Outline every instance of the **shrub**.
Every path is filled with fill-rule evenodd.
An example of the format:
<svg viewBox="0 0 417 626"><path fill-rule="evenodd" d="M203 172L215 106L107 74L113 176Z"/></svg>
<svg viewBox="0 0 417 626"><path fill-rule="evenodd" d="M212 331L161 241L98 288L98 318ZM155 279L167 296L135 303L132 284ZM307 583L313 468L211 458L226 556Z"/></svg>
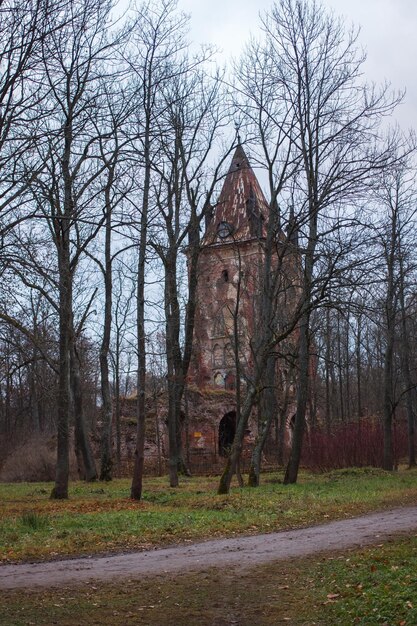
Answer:
<svg viewBox="0 0 417 626"><path fill-rule="evenodd" d="M307 435L302 457L303 466L314 471L328 471L334 469L352 467L382 467L383 457L383 429L380 421L368 419L363 419L359 421L343 424L333 430L331 434L318 430L313 430ZM407 457L407 429L404 423L399 422L395 427L393 432L394 450L394 461L397 466L400 459Z"/></svg>
<svg viewBox="0 0 417 626"><path fill-rule="evenodd" d="M5 482L47 482L55 480L56 454L56 439L37 436L32 438L22 445L14 450L5 460L0 473L0 481ZM72 477L76 478L76 463L75 454L71 451L70 458L70 473Z"/></svg>

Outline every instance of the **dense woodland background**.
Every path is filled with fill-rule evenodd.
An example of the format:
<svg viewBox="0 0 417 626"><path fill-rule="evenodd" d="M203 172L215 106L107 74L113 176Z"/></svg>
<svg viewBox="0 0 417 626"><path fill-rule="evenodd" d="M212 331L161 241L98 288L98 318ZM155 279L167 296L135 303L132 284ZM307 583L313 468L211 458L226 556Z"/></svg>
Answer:
<svg viewBox="0 0 417 626"><path fill-rule="evenodd" d="M378 431L379 459L385 469L393 469L397 460L396 440L408 447L408 464L415 465L414 434L416 411L416 158L413 132L390 125L391 114L404 97L384 85L365 84L361 69L364 57L356 31L345 31L342 22L313 0L279 0L260 22L257 38L249 42L234 66L220 69L211 45L191 46L187 39L188 18L174 0L147 1L118 18L113 3L100 0L5 0L0 7L0 452L1 461L23 442L40 442L57 433L57 467L53 497L67 497L71 431L81 477L109 479L120 460L121 399L137 394L137 450L131 497L141 498L147 399L157 389L167 397L171 486L176 486L181 468L180 412L191 352L200 242L237 142L236 127L269 202L256 337L250 338L255 366L252 371L242 368L238 391L238 430L219 490L227 491L239 461L244 431L254 405L262 401L266 410L254 464L254 484L258 483L262 438L275 410L283 413L287 387L294 388L296 407L293 444L286 471L286 483L297 480L307 413L310 445L339 459L349 440L364 446L371 428ZM289 362L276 390L271 376L277 359ZM100 462L93 458L90 435L100 436ZM286 257L296 255L297 269L289 284ZM236 324L234 359L239 368L239 333Z"/></svg>

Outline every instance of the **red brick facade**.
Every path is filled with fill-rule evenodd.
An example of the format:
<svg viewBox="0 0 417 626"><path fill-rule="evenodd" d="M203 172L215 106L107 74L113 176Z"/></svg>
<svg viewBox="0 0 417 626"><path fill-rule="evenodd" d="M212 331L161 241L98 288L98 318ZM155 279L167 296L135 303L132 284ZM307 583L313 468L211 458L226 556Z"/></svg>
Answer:
<svg viewBox="0 0 417 626"><path fill-rule="evenodd" d="M239 362L243 372L251 366L250 340L253 336L256 322L256 307L262 257L263 253L261 243L264 237L267 214L267 203L258 182L241 145L236 150L217 203L212 214L208 219L199 262L199 280L195 326L193 356L189 379L200 388L211 387L235 389L235 359L234 340L237 331L239 350Z"/></svg>

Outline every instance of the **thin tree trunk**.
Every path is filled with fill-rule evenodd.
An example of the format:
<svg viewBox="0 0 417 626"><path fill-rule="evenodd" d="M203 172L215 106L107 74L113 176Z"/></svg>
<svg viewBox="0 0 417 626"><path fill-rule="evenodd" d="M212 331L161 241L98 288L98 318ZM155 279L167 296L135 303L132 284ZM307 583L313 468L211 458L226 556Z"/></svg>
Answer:
<svg viewBox="0 0 417 626"><path fill-rule="evenodd" d="M242 453L244 436L247 425L254 403L257 393L255 385L249 383L247 392L241 414L241 418L237 425L236 432L229 456L227 460L226 465L219 482L218 494L225 494L229 493L232 478L236 471L236 467Z"/></svg>
<svg viewBox="0 0 417 626"><path fill-rule="evenodd" d="M72 321L71 273L69 267L69 244L68 227L64 226L66 236L62 248L59 252L59 365L57 431L57 460L55 482L51 495L51 499L68 499L69 461L69 424L70 402L70 337Z"/></svg>
<svg viewBox="0 0 417 626"><path fill-rule="evenodd" d="M386 314L386 341L384 359L383 357L384 369L383 414L383 430L384 434L383 453L383 470L392 471L394 467L394 458L392 429L394 405L393 378L393 359L395 335L395 303L396 301L394 283L394 267L396 255L396 225L394 219L391 226L391 239L389 253L387 259L387 290L385 306Z"/></svg>
<svg viewBox="0 0 417 626"><path fill-rule="evenodd" d="M342 423L345 419L344 405L343 388L343 370L342 359L341 338L340 317L340 313L338 313L337 318L337 351L338 365L337 363L338 371L339 395L340 412Z"/></svg>
<svg viewBox="0 0 417 626"><path fill-rule="evenodd" d="M383 430L384 434L383 457L383 470L392 471L394 466L393 441L392 432L393 410L393 391L392 387L393 383L393 353L394 335L393 321L391 317L387 331L387 340L384 359L384 383L383 406Z"/></svg>
<svg viewBox="0 0 417 626"><path fill-rule="evenodd" d="M305 427L306 410L308 399L309 365L309 314L305 313L300 323L299 358L298 384L297 395L297 408L295 418L292 447L284 479L284 484L292 484L297 482L298 473L301 456L303 439Z"/></svg>
<svg viewBox="0 0 417 626"><path fill-rule="evenodd" d="M116 439L116 457L117 469L120 476L121 464L121 400L120 396L121 392L120 377L120 349L118 343L120 339L116 338L116 346L115 369L114 375L115 385L114 393L115 397L115 417Z"/></svg>
<svg viewBox="0 0 417 626"><path fill-rule="evenodd" d="M179 334L179 306L177 294L176 253L171 245L166 258L165 271L165 299L166 339L168 386L168 429L169 451L169 477L170 487L175 488L179 485L178 474L179 468L181 467L179 450L181 445L180 423L181 397L181 358L177 341Z"/></svg>
<svg viewBox="0 0 417 626"><path fill-rule="evenodd" d="M407 417L408 433L408 460L409 468L416 467L415 424L415 409L414 402L415 390L412 382L410 364L410 336L407 326L407 315L404 288L404 274L403 261L401 257L400 262L400 286L399 299L401 310L401 360L405 389Z"/></svg>
<svg viewBox="0 0 417 626"><path fill-rule="evenodd" d="M82 475L83 479L89 482L97 480L97 472L93 455L86 427L83 403L82 386L80 376L80 361L74 345L72 343L70 353L71 379L75 428L75 444L77 453L77 458L79 461L79 471Z"/></svg>
<svg viewBox="0 0 417 626"><path fill-rule="evenodd" d="M351 389L350 372L350 354L349 350L350 344L350 310L348 305L346 319L345 354L346 362L345 369L346 387L345 392L345 396L346 418L349 422L351 418L351 394L350 387Z"/></svg>
<svg viewBox="0 0 417 626"><path fill-rule="evenodd" d="M137 287L137 332L138 354L137 387L137 404L136 408L137 418L137 436L135 454L135 459L131 489L131 499L141 500L142 495L142 489L144 466L146 421L145 422L146 394L145 388L146 380L146 351L145 318L145 269L147 246L148 216L149 204L151 170L150 149L151 103L152 67L150 66L147 73L146 114L146 123L144 137L144 153L145 169L140 230Z"/></svg>
<svg viewBox="0 0 417 626"><path fill-rule="evenodd" d="M137 392L137 403L136 407L137 423L137 435L133 476L131 488L131 496L133 499L140 500L142 496L142 488L144 465L145 439L145 431L146 427L145 418L145 410L146 356L145 333L145 252L146 241L141 241L141 245L139 254L138 273L137 300L137 329L138 351Z"/></svg>
<svg viewBox="0 0 417 626"><path fill-rule="evenodd" d="M357 320L357 330L356 353L356 359L357 381L357 416L359 420L363 416L362 399L362 371L361 350L362 328L362 318L359 313Z"/></svg>
<svg viewBox="0 0 417 626"><path fill-rule="evenodd" d="M248 480L248 485L252 487L257 487L260 483L261 460L264 447L268 437L272 423L277 411L275 391L274 387L276 374L276 363L275 359L272 355L268 360L266 371L266 388L261 397L261 405L265 418L261 420L259 425L260 429L255 447L254 448L252 454Z"/></svg>
<svg viewBox="0 0 417 626"><path fill-rule="evenodd" d="M34 432L39 433L41 429L40 421L39 408L38 395L37 391L36 370L36 362L37 352L35 347L32 352L32 357L33 361L29 368L30 398L31 421Z"/></svg>
<svg viewBox="0 0 417 626"><path fill-rule="evenodd" d="M105 241L105 263L104 274L105 294L103 334L100 352L101 391L102 399L102 419L101 454L100 480L109 481L112 479L112 469L113 465L112 450L112 429L113 411L109 373L109 356L112 316L112 273L111 250L111 225L112 214L110 193L112 188L114 175L114 170L110 169L105 192L106 216Z"/></svg>

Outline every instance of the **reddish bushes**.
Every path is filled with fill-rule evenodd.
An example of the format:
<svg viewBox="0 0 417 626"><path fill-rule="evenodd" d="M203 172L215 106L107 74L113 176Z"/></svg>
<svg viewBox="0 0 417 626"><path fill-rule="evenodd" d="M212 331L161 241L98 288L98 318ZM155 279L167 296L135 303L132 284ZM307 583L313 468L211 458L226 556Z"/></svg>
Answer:
<svg viewBox="0 0 417 626"><path fill-rule="evenodd" d="M323 471L340 468L373 466L382 468L383 454L383 431L381 421L364 419L360 421L341 425L329 435L322 431L317 430L307 433L302 458L302 465L309 469ZM407 458L407 428L405 423L398 423L394 429L394 458L397 465L400 458Z"/></svg>

